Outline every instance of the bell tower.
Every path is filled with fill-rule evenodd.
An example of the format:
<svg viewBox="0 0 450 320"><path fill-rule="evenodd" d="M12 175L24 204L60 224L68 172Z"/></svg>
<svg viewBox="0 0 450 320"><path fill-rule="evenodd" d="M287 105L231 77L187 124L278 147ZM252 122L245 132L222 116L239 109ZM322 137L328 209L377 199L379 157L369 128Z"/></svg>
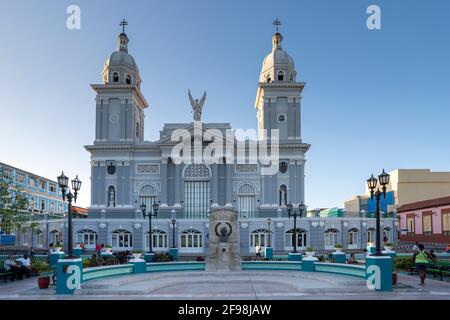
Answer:
<svg viewBox="0 0 450 320"><path fill-rule="evenodd" d="M141 80L137 65L134 59L128 52L128 47L129 39L125 32L126 21L124 19L120 24L123 28L122 33L118 34L117 41L118 47L105 62L102 73L103 84L91 84L91 86L96 93L96 122L95 143L106 142L142 142L144 139L144 110L149 106L140 89Z"/></svg>
<svg viewBox="0 0 450 320"><path fill-rule="evenodd" d="M278 129L280 142L294 140L301 143L301 94L305 84L304 82L296 82L297 74L293 58L282 49L283 36L278 32L278 28L281 23L278 19L273 22L277 29L272 38L272 51L265 57L261 71L258 86L255 103L255 107L257 111L258 127L258 134L260 140L270 137L270 129Z"/></svg>

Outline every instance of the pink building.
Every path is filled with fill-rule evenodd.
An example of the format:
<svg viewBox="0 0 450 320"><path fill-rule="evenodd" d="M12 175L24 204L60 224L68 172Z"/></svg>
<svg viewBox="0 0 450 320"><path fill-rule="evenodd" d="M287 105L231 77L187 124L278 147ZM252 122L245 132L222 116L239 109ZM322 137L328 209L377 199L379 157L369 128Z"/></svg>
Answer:
<svg viewBox="0 0 450 320"><path fill-rule="evenodd" d="M440 198L406 204L399 207L397 211L400 221L401 234L399 239L402 241L429 243L439 243L450 244L450 196L446 197Z"/></svg>

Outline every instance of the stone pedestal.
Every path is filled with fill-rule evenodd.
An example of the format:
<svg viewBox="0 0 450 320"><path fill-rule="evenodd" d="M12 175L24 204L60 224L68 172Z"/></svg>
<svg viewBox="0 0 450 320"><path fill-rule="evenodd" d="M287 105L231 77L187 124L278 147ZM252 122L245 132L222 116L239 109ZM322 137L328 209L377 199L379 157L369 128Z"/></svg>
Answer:
<svg viewBox="0 0 450 320"><path fill-rule="evenodd" d="M140 258L138 259L130 259L128 262L128 263L133 265L133 273L145 273L146 271L146 262L144 259L140 259Z"/></svg>
<svg viewBox="0 0 450 320"><path fill-rule="evenodd" d="M74 258L68 259L62 258L57 261L56 280L56 294L73 294L76 289L80 289L81 285L83 269L82 258Z"/></svg>
<svg viewBox="0 0 450 320"><path fill-rule="evenodd" d="M318 258L314 257L310 256L312 257L306 257L303 259L302 260L302 271L313 272L315 271L315 262L318 262Z"/></svg>
<svg viewBox="0 0 450 320"><path fill-rule="evenodd" d="M81 257L81 254L82 256L84 250L81 248L74 248L73 251L73 255L77 257Z"/></svg>
<svg viewBox="0 0 450 320"><path fill-rule="evenodd" d="M295 253L291 252L289 253L288 254L288 261L302 261L302 253L299 252Z"/></svg>
<svg viewBox="0 0 450 320"><path fill-rule="evenodd" d="M264 255L266 259L273 259L273 248L271 247L265 247L265 250Z"/></svg>
<svg viewBox="0 0 450 320"><path fill-rule="evenodd" d="M333 258L335 263L346 263L346 254L343 252L333 252L332 255Z"/></svg>
<svg viewBox="0 0 450 320"><path fill-rule="evenodd" d="M173 260L176 260L178 256L178 248L169 248L169 253Z"/></svg>
<svg viewBox="0 0 450 320"><path fill-rule="evenodd" d="M59 252L54 252L50 253L49 258L49 265L51 266L56 267L58 260L64 257L65 253L61 251Z"/></svg>
<svg viewBox="0 0 450 320"><path fill-rule="evenodd" d="M366 262L366 273L367 287L372 290L383 291L392 291L392 287L393 283L392 278L392 258L389 256L367 256L365 260Z"/></svg>
<svg viewBox="0 0 450 320"><path fill-rule="evenodd" d="M145 262L150 263L150 262L154 262L155 260L155 253L146 253L145 252L144 257Z"/></svg>
<svg viewBox="0 0 450 320"><path fill-rule="evenodd" d="M206 260L206 271L234 271L241 270L241 259L239 249L239 231L237 222L238 216L236 212L231 208L227 207L212 207L213 212L210 214L209 227L208 252Z"/></svg>

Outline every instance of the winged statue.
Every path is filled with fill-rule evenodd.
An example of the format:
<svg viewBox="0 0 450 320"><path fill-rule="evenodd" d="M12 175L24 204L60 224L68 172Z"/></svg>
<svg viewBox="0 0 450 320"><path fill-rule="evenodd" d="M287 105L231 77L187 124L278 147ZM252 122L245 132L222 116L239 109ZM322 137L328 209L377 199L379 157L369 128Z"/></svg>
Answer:
<svg viewBox="0 0 450 320"><path fill-rule="evenodd" d="M189 89L188 88L188 92L191 105L193 109L194 115L194 120L197 121L201 121L201 117L203 105L205 101L206 97L206 92L205 90L204 94L200 100L198 99L194 99L191 94Z"/></svg>

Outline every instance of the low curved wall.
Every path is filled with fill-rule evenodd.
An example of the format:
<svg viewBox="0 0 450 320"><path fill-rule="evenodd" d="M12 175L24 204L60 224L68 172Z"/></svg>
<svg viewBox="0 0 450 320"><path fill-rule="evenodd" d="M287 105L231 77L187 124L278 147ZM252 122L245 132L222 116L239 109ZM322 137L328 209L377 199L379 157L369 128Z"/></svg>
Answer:
<svg viewBox="0 0 450 320"><path fill-rule="evenodd" d="M295 270L300 271L302 270L302 266L301 261L249 261L245 262L242 262L242 270Z"/></svg>
<svg viewBox="0 0 450 320"><path fill-rule="evenodd" d="M366 269L365 265L354 265L350 264L332 263L328 263L316 262L315 265L315 271L318 272L323 272L340 274L360 277L365 278L366 276Z"/></svg>
<svg viewBox="0 0 450 320"><path fill-rule="evenodd" d="M365 278L366 274L366 270L364 265L354 265L334 263L325 263L315 262L315 272L323 272L354 276L358 277ZM242 270L293 270L302 271L302 262L298 261L290 261L292 262L284 261L250 261L246 262L242 262Z"/></svg>
<svg viewBox="0 0 450 320"><path fill-rule="evenodd" d="M146 272L155 272L176 271L184 271L201 270L205 270L205 262L161 262L157 263L147 263L146 266Z"/></svg>
<svg viewBox="0 0 450 320"><path fill-rule="evenodd" d="M133 265L129 264L125 264L121 265L103 266L99 267L83 268L82 277L82 282L103 277L106 277L120 275L133 274Z"/></svg>

